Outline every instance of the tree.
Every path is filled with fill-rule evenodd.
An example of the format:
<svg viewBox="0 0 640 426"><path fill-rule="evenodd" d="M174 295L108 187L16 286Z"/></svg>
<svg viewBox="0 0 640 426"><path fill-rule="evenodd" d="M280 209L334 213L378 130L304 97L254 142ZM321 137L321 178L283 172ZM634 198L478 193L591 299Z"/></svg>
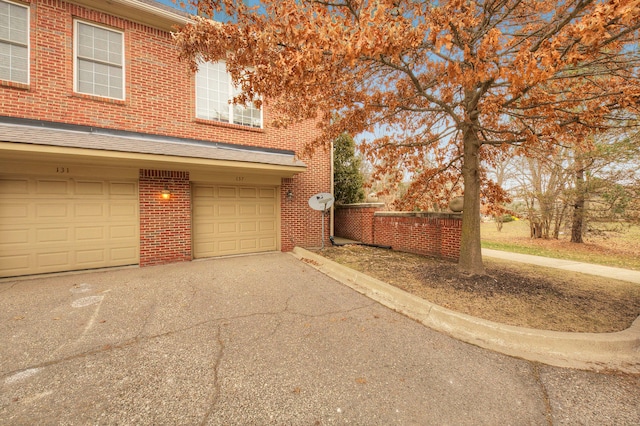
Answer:
<svg viewBox="0 0 640 426"><path fill-rule="evenodd" d="M574 162L574 171L575 199L573 205L571 235L571 242L578 243L583 243L583 228L585 216L584 214L586 206L587 192L585 181L585 170L589 167L585 164L585 160L581 155L577 155Z"/></svg>
<svg viewBox="0 0 640 426"><path fill-rule="evenodd" d="M356 203L364 201L365 197L363 186L363 177L361 171L361 160L355 154L355 143L353 139L349 134L343 133L334 142L334 193L336 202L344 204Z"/></svg>
<svg viewBox="0 0 640 426"><path fill-rule="evenodd" d="M622 221L633 222L635 214L632 201L634 197L634 183L640 175L637 171L640 157L640 146L634 139L635 135L618 134L614 131L610 131L606 134L592 135L593 143L591 149L584 151L566 148L557 150L553 156L542 155L516 159L515 163L517 172L512 179L520 184L515 190L519 199L523 201L527 209L521 213L530 221L531 237L544 238L559 238L560 230L567 221L570 226L571 242L582 243L586 228L598 232L596 223L600 221L604 223Z"/></svg>
<svg viewBox="0 0 640 426"><path fill-rule="evenodd" d="M517 181L519 182L518 195L525 202L526 210L525 215L530 225L530 234L532 238L558 238L568 205L566 193L570 185L571 176L566 149L559 149L551 156L532 156L521 159L519 168L520 172Z"/></svg>
<svg viewBox="0 0 640 426"><path fill-rule="evenodd" d="M607 135L598 135L595 139L592 150L575 152L572 170L574 175L574 185L572 193L572 205L573 209L571 231L571 242L582 243L585 230L585 223L589 216L597 220L610 221L622 220L633 221L634 216L633 207L631 202L634 198L634 184L638 177L638 161L640 157L640 145L637 140L639 135L620 135L613 132Z"/></svg>
<svg viewBox="0 0 640 426"><path fill-rule="evenodd" d="M503 152L502 155L495 156L492 164L488 165L486 173L494 178L495 187L505 192L503 186L507 180L514 180L512 169L512 156L508 155L509 153ZM495 200L484 205L483 214L487 214L492 216L496 225L497 230L501 232L506 214L511 216L512 212L505 207L503 203L497 202L498 198L506 203L513 201L508 194L500 194L500 197L493 197Z"/></svg>
<svg viewBox="0 0 640 426"><path fill-rule="evenodd" d="M474 2L467 0L263 0L259 11L234 0L194 0L201 13L174 36L181 55L195 69L200 61L226 60L227 69L243 91L233 101L246 104L260 95L275 109L274 125L285 125L296 120L317 119L322 133L315 143L327 145L344 131L354 135L383 127L385 133L362 147L368 158L385 158L376 164L387 168L402 162L407 172L424 187L440 189L463 176L464 204L459 271L470 274L484 274L480 242L480 212L481 190L487 181L481 165L507 146L515 146L520 153L553 152L558 145L577 146L590 143L586 136L593 131L626 124L630 116L637 116L640 101L638 40L640 8L639 0L479 0ZM222 8L232 19L223 25L206 18ZM425 168L424 158L431 160Z"/></svg>

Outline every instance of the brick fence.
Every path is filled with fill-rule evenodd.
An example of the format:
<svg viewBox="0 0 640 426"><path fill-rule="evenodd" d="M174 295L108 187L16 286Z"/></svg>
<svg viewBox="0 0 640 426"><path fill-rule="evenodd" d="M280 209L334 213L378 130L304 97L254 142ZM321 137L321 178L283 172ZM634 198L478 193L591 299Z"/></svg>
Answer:
<svg viewBox="0 0 640 426"><path fill-rule="evenodd" d="M405 212L382 212L383 204L369 204L355 204L336 206L334 227L336 236L371 244L390 246L395 250L414 253L457 261L459 257L462 222L461 213Z"/></svg>
<svg viewBox="0 0 640 426"><path fill-rule="evenodd" d="M381 211L384 206L384 203L361 203L359 204L337 205L334 214L334 232L335 236L346 238L360 242L372 244L374 240L373 225L373 219L375 212Z"/></svg>

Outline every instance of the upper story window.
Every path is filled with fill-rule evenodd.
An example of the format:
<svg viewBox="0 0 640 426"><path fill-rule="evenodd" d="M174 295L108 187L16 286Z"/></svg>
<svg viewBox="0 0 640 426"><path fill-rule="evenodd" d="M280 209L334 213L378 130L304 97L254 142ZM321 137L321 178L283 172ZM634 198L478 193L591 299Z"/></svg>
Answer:
<svg viewBox="0 0 640 426"><path fill-rule="evenodd" d="M124 99L124 36L122 32L117 31L75 20L74 71L74 87L76 92L81 93L117 99Z"/></svg>
<svg viewBox="0 0 640 426"><path fill-rule="evenodd" d="M0 80L5 80L27 84L29 83L29 10L27 7L6 1L0 0Z"/></svg>
<svg viewBox="0 0 640 426"><path fill-rule="evenodd" d="M196 77L196 117L204 119L225 122L258 128L262 128L262 113L261 108L256 108L253 104L248 106L230 104L230 100L239 93L239 89L233 86L231 78L227 72L225 62L207 63L200 64Z"/></svg>

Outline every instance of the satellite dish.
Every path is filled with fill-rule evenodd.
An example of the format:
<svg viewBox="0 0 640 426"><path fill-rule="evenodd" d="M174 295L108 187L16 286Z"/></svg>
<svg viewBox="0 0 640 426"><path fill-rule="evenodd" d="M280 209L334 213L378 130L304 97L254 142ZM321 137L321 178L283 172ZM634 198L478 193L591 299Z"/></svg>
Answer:
<svg viewBox="0 0 640 426"><path fill-rule="evenodd" d="M322 226L321 249L324 249L325 219L325 215L328 209L332 206L334 202L334 198L332 194L328 193L318 193L318 194L311 196L308 202L309 206L313 209L322 212Z"/></svg>
<svg viewBox="0 0 640 426"><path fill-rule="evenodd" d="M324 212L332 206L334 202L334 197L329 193L320 193L310 197L308 203L311 208L315 210L322 211Z"/></svg>

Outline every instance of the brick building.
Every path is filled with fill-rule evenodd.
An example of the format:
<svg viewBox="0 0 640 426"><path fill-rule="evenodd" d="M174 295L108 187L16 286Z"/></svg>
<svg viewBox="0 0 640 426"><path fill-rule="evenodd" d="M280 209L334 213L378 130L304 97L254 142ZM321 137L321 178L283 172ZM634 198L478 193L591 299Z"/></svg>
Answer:
<svg viewBox="0 0 640 426"><path fill-rule="evenodd" d="M223 64L206 64L195 74L179 61L170 31L186 21L185 15L150 0L0 0L0 277L128 265L142 266L218 256L276 250L289 251L295 246L320 246L321 215L307 207L307 199L316 192L331 191L331 153L320 150L310 158L301 158L304 145L314 138L316 130L312 123L281 129L272 129L268 99L263 108L229 106L228 100L234 93Z"/></svg>

